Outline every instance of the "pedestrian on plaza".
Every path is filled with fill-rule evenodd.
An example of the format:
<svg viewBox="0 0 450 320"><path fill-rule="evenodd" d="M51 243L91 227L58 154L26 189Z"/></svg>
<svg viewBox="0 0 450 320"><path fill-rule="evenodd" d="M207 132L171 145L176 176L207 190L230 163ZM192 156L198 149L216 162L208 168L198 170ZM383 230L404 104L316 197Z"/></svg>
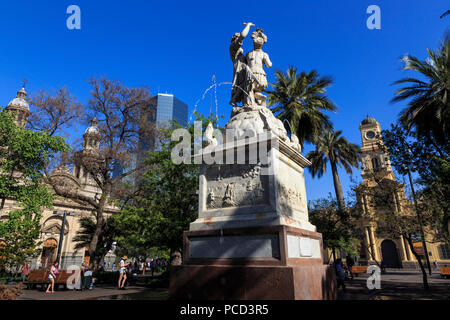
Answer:
<svg viewBox="0 0 450 320"><path fill-rule="evenodd" d="M152 277L153 277L156 266L156 261L153 259L151 263L151 269Z"/></svg>
<svg viewBox="0 0 450 320"><path fill-rule="evenodd" d="M50 293L54 293L54 285L56 277L59 271L58 272L58 267L59 263L57 262L55 262L49 269L49 273L48 278L50 281L50 283L47 288L46 293L46 294ZM50 289L51 287L51 291L49 291Z"/></svg>
<svg viewBox="0 0 450 320"><path fill-rule="evenodd" d="M433 263L436 270L438 267L438 263L436 259Z"/></svg>
<svg viewBox="0 0 450 320"><path fill-rule="evenodd" d="M81 267L81 271L84 276L85 270L86 272L87 267L85 263L86 262L82 262Z"/></svg>
<svg viewBox="0 0 450 320"><path fill-rule="evenodd" d="M30 270L31 265L29 263L25 262L23 266L22 265L21 270L22 282L25 282L26 279Z"/></svg>
<svg viewBox="0 0 450 320"><path fill-rule="evenodd" d="M386 272L386 264L384 260L382 260L380 265L381 269L381 272L384 273Z"/></svg>
<svg viewBox="0 0 450 320"><path fill-rule="evenodd" d="M339 257L335 262L335 266L337 283L337 289L338 289L342 286L344 292L346 291L346 287L344 282L345 280L345 271L343 266L342 261Z"/></svg>
<svg viewBox="0 0 450 320"><path fill-rule="evenodd" d="M355 262L353 258L349 255L347 255L346 260L347 268L348 266L348 271L351 277L352 280L354 277L352 271L352 267L354 266Z"/></svg>
<svg viewBox="0 0 450 320"><path fill-rule="evenodd" d="M120 276L119 274L118 288L122 290L124 290L124 285L126 281L127 277L126 272L127 274L127 269L129 265L130 264L125 261L128 259L127 256L123 256L122 259L119 264L119 270Z"/></svg>
<svg viewBox="0 0 450 320"><path fill-rule="evenodd" d="M114 273L115 269L115 263L113 263L112 266L112 270Z"/></svg>
<svg viewBox="0 0 450 320"><path fill-rule="evenodd" d="M92 290L96 279L94 277L93 279L93 274L90 268L88 266L84 274L85 278L86 279L87 279L89 283L83 283L83 286L88 287L89 290Z"/></svg>

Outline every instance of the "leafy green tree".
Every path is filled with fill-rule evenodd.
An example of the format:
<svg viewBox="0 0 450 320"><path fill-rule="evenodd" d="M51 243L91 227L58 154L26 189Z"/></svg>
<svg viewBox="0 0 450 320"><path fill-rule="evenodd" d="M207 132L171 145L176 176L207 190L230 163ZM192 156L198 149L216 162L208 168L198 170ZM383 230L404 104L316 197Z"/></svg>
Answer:
<svg viewBox="0 0 450 320"><path fill-rule="evenodd" d="M276 83L271 85L275 88L269 92L269 105L275 106L271 109L277 117L283 121L288 120L292 128L293 133L295 133L299 139L300 143L303 149L305 141L314 142L315 137L321 133L324 128L331 128L331 123L327 115L322 112L327 111L334 111L338 109L333 102L329 99L326 93L326 89L333 83L333 79L327 76L319 77L317 71L303 72L297 75L297 68L290 66L285 74L279 70L275 71Z"/></svg>
<svg viewBox="0 0 450 320"><path fill-rule="evenodd" d="M170 128L161 130L162 134L161 142L158 151L150 152L146 161L149 169L143 174L139 187L140 191L133 199L130 204L125 205L120 214L112 217L120 227L120 235L116 237L119 247L138 247L147 249L156 248L163 251L169 251L172 261L182 253L183 239L183 231L188 230L189 224L197 218L198 208L198 198L199 174L200 166L196 164L174 164L171 157L172 150L178 142L170 141L172 131L182 127L175 123ZM202 121L202 130L211 122L216 126L216 120L213 116L206 118L197 114L197 121ZM190 124L187 128L192 138L194 135L194 125ZM191 150L193 150L194 139L191 139Z"/></svg>
<svg viewBox="0 0 450 320"><path fill-rule="evenodd" d="M63 138L56 136L52 137L48 133L31 131L16 125L11 114L5 110L0 110L0 196L1 200L0 209L1 216L0 223L0 239L2 244L0 248L0 268L15 269L38 252L40 229L40 223L43 208L52 208L53 196L48 187L42 182L43 175L42 170L58 152L68 152L68 147ZM6 200L13 200L18 208L5 213L5 206Z"/></svg>
<svg viewBox="0 0 450 320"><path fill-rule="evenodd" d="M306 157L312 162L312 166L308 167L313 177L318 176L319 178L326 172L328 161L330 165L332 172L335 191L338 201L337 203L340 210L343 210L345 206L344 196L337 168L341 166L345 169L348 174L352 174L352 167L359 167L359 147L356 145L351 143L341 136L342 131L334 131L330 129L326 129L323 133L315 138L314 142L316 146L315 150L308 153Z"/></svg>
<svg viewBox="0 0 450 320"><path fill-rule="evenodd" d="M116 187L140 169L140 166L118 175L114 175L118 163L123 168L130 168L133 161L133 155L137 152L140 139L153 131L152 121L148 121L147 117L153 118L157 108L152 101L148 88L133 88L127 87L117 80L111 80L105 77L93 77L87 82L91 85L90 98L85 109L92 117L97 119L99 145L93 149L84 149L76 152L65 160L79 167L95 181L100 192L98 197L92 197L72 188L65 188L60 185L58 179L52 179L51 174L47 175L47 180L52 186L57 195L74 200L95 212L96 226L88 248L89 257L94 263L94 270L100 266L95 264L98 260L95 255L99 239L102 235L108 209L113 201L112 197ZM49 100L38 98L36 105L42 109L47 110L46 105L58 105L53 112L47 112L47 118L57 121L51 125L56 128L64 128L63 124L67 118L57 118L58 115L71 112L75 114L84 108L70 109L71 104L67 103L67 99L56 98ZM42 127L47 121L36 124Z"/></svg>
<svg viewBox="0 0 450 320"><path fill-rule="evenodd" d="M408 106L400 114L400 122L409 129L413 128L418 135L426 138L434 146L441 157L444 157L445 153L443 147L448 149L448 142L450 135L450 65L450 37L448 34L440 47L437 51L427 49L429 58L421 60L414 56L410 55L403 57L404 65L403 70L415 71L419 78L409 77L397 81L393 84L406 84L406 86L401 88L396 91L396 96L391 100L394 102L402 101L410 99Z"/></svg>
<svg viewBox="0 0 450 320"><path fill-rule="evenodd" d="M333 259L336 260L336 251L341 252L341 251L353 256L357 256L358 254L357 246L358 240L355 235L354 226L350 224L348 219L344 219L341 214L336 200L332 199L331 194L330 197L316 200L309 203L309 219L317 228L317 232L321 233L323 238L323 247L331 249L333 255Z"/></svg>
<svg viewBox="0 0 450 320"><path fill-rule="evenodd" d="M431 223L434 229L439 232L436 234L437 240L445 241L450 244L450 231L449 227L450 217L450 211L448 199L450 199L450 162L448 157L440 157L436 149L433 144L429 144L427 138L413 134L401 125L397 124L391 126L390 130L382 130L384 145L379 147L385 148L390 154L391 163L399 174L408 177L415 202L416 210L433 212L432 221L426 221L423 223ZM412 175L414 174L419 175L417 179L413 180ZM418 211L418 219L422 220L421 216L421 212ZM417 187L417 194L415 190Z"/></svg>

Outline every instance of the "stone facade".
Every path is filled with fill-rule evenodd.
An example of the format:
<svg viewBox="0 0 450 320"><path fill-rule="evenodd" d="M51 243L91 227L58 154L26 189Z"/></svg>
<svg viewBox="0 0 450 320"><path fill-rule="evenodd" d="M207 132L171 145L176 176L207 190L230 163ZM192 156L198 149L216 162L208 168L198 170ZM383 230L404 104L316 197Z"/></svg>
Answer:
<svg viewBox="0 0 450 320"><path fill-rule="evenodd" d="M76 250L73 239L80 229L79 219L83 217L92 217L92 209L68 198L64 198L57 196L54 201L52 210L44 209L41 224L41 234L38 240L42 242L40 248L43 252L40 256L30 259L31 264L33 269L45 268L56 259L57 249L60 240L60 236L63 218L61 214L56 214L66 211L67 213L64 231L64 235L61 253L61 267L66 268L70 265L80 265L85 260L85 249ZM76 190L81 194L93 197L99 196L101 192L96 183L83 169L76 166L72 172L66 166L61 166L52 171L51 178L56 180L61 187ZM16 98L11 101L6 108L15 115L15 121L17 125L24 127L30 114L29 106L26 100L26 92L23 87L18 93ZM84 138L82 152L86 152L95 153L99 147L99 136L96 119L95 118L86 131L83 137ZM3 210L0 214L0 219L5 218L7 212L17 207L14 199L6 199L5 205ZM109 206L106 211L106 217L119 211L117 207ZM108 254L106 258L107 262L114 261L116 257L112 254Z"/></svg>
<svg viewBox="0 0 450 320"><path fill-rule="evenodd" d="M408 244L404 238L394 238L383 231L383 223L378 217L383 210L394 210L400 214L407 215L415 215L413 203L406 198L404 188L405 186L396 180L390 163L389 154L379 147L384 142L380 139L381 127L374 118L368 117L361 122L360 128L362 143L362 152L361 156L362 164L362 174L363 181L356 189L358 203L357 207L361 209L363 218L355 222L360 232L361 240L359 263L364 264L371 264L384 260L388 267L399 268L418 268L418 264ZM431 265L435 261L441 266L450 264L450 251L445 243L437 242L433 239L433 230L424 230ZM372 198L373 193L371 189L383 183L387 190L394 190L391 205L387 208L376 203L376 200ZM418 241L414 244L418 251L423 251L422 243ZM326 255L330 258L330 251ZM425 259L421 260L426 264Z"/></svg>

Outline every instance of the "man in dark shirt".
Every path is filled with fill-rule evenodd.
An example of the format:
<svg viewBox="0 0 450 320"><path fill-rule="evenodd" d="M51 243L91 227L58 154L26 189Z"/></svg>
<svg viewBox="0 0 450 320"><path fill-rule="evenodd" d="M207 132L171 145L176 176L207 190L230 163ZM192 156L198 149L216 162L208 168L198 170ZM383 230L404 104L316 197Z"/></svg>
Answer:
<svg viewBox="0 0 450 320"><path fill-rule="evenodd" d="M348 268L348 270L352 279L353 279L353 277L352 268L355 263L353 258L349 255L347 255L346 260L346 264Z"/></svg>

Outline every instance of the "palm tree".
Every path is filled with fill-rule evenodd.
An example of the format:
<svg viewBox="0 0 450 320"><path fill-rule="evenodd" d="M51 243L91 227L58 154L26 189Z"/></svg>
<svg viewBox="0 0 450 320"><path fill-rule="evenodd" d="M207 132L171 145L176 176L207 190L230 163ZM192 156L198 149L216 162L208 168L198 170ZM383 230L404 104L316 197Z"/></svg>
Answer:
<svg viewBox="0 0 450 320"><path fill-rule="evenodd" d="M337 167L342 165L348 174L352 174L352 167L359 167L359 147L356 145L349 142L348 140L341 136L342 131L333 131L332 129L328 129L315 139L316 149L310 152L306 156L312 163L309 169L313 177L317 176L320 178L327 171L327 163L329 162L331 167L335 191L338 202L338 207L341 211L345 206L344 197L342 187L338 173Z"/></svg>
<svg viewBox="0 0 450 320"><path fill-rule="evenodd" d="M292 128L292 132L296 134L303 149L305 141L312 142L316 136L322 132L323 128L331 128L331 123L328 117L322 111L334 111L338 109L333 102L326 96L326 88L330 86L333 82L332 77L319 77L318 73L314 70L308 73L302 72L297 75L297 68L290 66L285 74L281 71L277 70L275 74L277 82L276 84L270 84L274 87L274 91L267 91L269 94L269 105L275 106L272 110L281 121L288 120Z"/></svg>
<svg viewBox="0 0 450 320"><path fill-rule="evenodd" d="M94 264L94 268L97 269L100 265L104 259L109 250L111 250L114 239L116 232L113 226L106 221L103 226L104 233L99 237L97 249L94 258L94 259L90 262ZM96 229L96 222L92 218L88 217L81 217L79 223L80 221L80 229L74 237L73 240L75 243L74 249L77 250L88 248L91 241L94 233Z"/></svg>
<svg viewBox="0 0 450 320"><path fill-rule="evenodd" d="M401 111L399 121L409 129L413 128L418 135L425 137L429 140L443 157L443 151L442 146L447 146L450 132L450 36L447 35L440 49L435 52L427 48L429 57L423 61L414 56L408 55L403 57L404 65L403 70L410 70L418 72L424 79L422 80L411 77L405 78L397 81L393 84L407 84L406 86L397 90L392 102L402 101L411 98L406 108Z"/></svg>

